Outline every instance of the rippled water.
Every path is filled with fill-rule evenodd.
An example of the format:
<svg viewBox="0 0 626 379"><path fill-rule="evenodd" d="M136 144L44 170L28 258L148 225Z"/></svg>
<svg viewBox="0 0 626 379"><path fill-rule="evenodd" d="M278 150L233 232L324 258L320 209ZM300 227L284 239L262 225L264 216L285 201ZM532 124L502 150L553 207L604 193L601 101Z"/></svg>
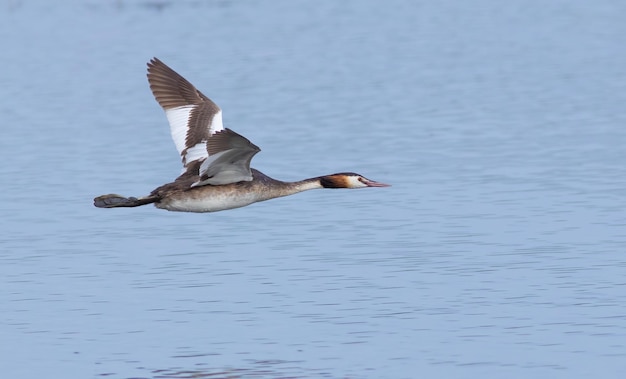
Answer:
<svg viewBox="0 0 626 379"><path fill-rule="evenodd" d="M2 186L0 232L0 356L2 375L13 378L235 378L458 378L491 377L526 378L621 377L626 370L626 168L626 70L624 6L619 0L542 2L481 0L472 2L364 1L43 1L11 0L0 4L0 46L4 54L0 74L0 108L4 133L0 143ZM156 55L192 81L223 108L225 123L263 148L253 165L272 177L288 180L347 170L393 185L389 189L314 191L216 214L171 213L150 207L107 210L93 208L92 197L109 192L140 196L176 176L181 170L164 115L152 97L145 78L145 61Z"/></svg>

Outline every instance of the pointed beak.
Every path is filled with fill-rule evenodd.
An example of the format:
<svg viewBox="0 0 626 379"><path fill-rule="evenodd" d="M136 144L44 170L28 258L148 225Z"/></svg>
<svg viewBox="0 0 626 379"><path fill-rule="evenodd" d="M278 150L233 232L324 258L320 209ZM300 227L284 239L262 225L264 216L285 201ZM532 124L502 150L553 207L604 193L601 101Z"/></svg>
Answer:
<svg viewBox="0 0 626 379"><path fill-rule="evenodd" d="M383 183L370 180L367 179L363 181L364 184L369 187L387 187L391 186L391 185Z"/></svg>

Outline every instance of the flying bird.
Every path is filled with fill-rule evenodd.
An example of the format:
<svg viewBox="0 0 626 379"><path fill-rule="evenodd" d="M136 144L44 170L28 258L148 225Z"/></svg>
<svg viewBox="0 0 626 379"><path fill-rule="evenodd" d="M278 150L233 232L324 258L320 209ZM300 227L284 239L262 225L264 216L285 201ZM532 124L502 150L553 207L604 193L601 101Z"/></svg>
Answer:
<svg viewBox="0 0 626 379"><path fill-rule="evenodd" d="M94 198L94 206L101 208L135 207L153 203L158 208L172 211L193 212L213 212L246 206L253 203L290 195L308 190L323 188L351 188L386 187L390 185L368 179L356 173L346 172L310 178L294 182L286 182L274 179L250 167L251 159L261 150L245 137L223 126L221 109L184 78L157 58L153 58L148 64L148 82L156 100L164 110L169 123L172 138L181 157L184 172L172 182L160 186L144 197L126 197L115 194L102 195Z"/></svg>

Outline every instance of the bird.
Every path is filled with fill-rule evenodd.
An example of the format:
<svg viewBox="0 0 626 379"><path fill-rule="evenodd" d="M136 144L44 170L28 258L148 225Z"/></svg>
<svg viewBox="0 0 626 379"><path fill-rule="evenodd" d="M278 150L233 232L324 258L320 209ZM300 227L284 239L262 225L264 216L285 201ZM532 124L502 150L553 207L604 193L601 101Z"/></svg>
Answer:
<svg viewBox="0 0 626 379"><path fill-rule="evenodd" d="M184 172L172 182L160 186L144 197L126 197L115 194L106 194L94 198L94 207L103 208L134 207L152 204L160 209L184 212L213 212L243 207L250 204L314 189L388 187L388 184L374 181L354 172L344 172L310 178L293 182L287 182L274 179L251 167L251 160L261 149L243 136L223 126L221 108L177 72L155 57L147 63L147 76L150 88L157 102L164 110L170 126L171 137L181 157Z"/></svg>

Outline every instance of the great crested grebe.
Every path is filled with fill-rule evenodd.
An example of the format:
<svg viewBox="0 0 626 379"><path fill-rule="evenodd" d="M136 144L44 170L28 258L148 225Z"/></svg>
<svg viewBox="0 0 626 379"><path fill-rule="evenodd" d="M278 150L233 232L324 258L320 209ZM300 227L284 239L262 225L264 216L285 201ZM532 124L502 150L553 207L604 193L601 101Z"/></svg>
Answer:
<svg viewBox="0 0 626 379"><path fill-rule="evenodd" d="M173 182L160 186L144 197L125 197L114 194L102 195L94 199L94 206L101 208L134 207L152 203L158 208L174 211L193 212L212 212L241 207L257 202L319 188L347 188L386 187L390 185L373 181L355 173L339 173L311 178L295 182L285 182L273 179L250 167L251 158L261 150L246 138L223 126L221 109L184 78L158 59L154 57L148 64L148 80L154 96L164 110L170 125L171 135L180 154L185 171Z"/></svg>

